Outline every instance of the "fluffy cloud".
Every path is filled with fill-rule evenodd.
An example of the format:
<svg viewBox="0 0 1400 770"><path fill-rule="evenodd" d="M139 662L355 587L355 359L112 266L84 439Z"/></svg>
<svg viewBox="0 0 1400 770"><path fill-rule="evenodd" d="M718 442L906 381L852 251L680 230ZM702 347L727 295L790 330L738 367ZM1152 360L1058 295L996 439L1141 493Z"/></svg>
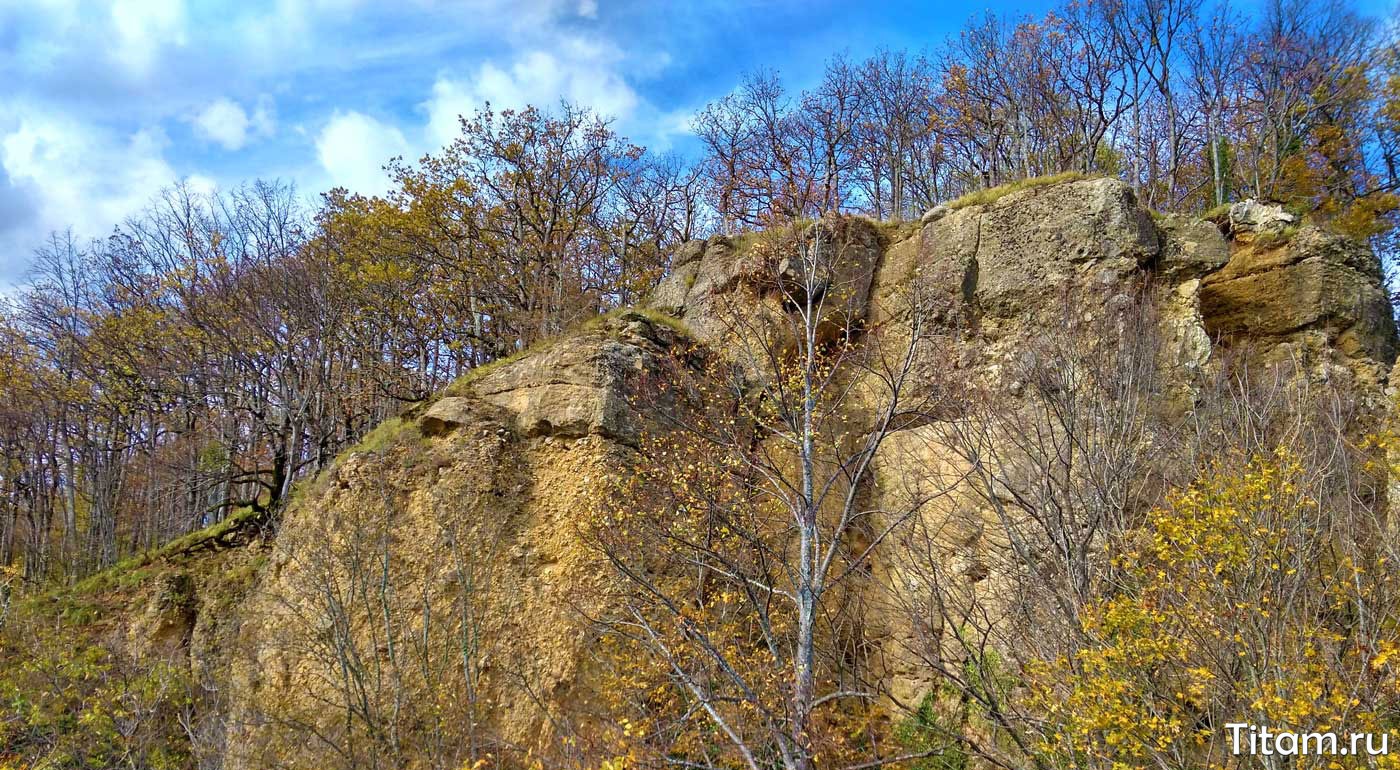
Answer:
<svg viewBox="0 0 1400 770"><path fill-rule="evenodd" d="M658 112L633 86L656 75L656 61L638 56L634 43L612 34L624 9L586 0L405 0L395 5L366 0L0 0L0 70L14 76L0 79L0 266L24 262L50 229L75 228L79 236L100 235L142 208L156 190L182 180L208 188L262 176L293 180L307 194L338 184L369 194L388 187L381 167L390 157L435 151L458 134L457 118L489 102L498 109L534 104L550 108L565 98L619 119L618 130L652 144L647 132Z"/></svg>
<svg viewBox="0 0 1400 770"><path fill-rule="evenodd" d="M236 151L245 146L251 138L271 136L275 128L270 99L263 97L251 117L241 105L227 98L218 99L201 110L192 120L196 133L204 139L221 145L225 150Z"/></svg>
<svg viewBox="0 0 1400 770"><path fill-rule="evenodd" d="M118 59L134 73L143 74L149 71L157 61L163 47L168 45L181 46L186 43L186 15L183 0L113 0L110 10L111 25L116 34L114 51Z"/></svg>
<svg viewBox="0 0 1400 770"><path fill-rule="evenodd" d="M52 231L70 230L80 238L101 237L126 218L140 211L159 190L182 179L166 158L169 140L158 127L144 127L128 133L106 131L56 113L27 109L8 128L0 123L0 292L20 278L30 255ZM203 185L207 180L193 179Z"/></svg>
<svg viewBox="0 0 1400 770"><path fill-rule="evenodd" d="M217 193L220 189L220 185L213 179L207 176L200 174L191 174L182 180L186 188L198 195L207 196L211 196Z"/></svg>
<svg viewBox="0 0 1400 770"><path fill-rule="evenodd" d="M489 61L481 64L469 78L456 78L442 74L434 84L431 97L424 105L428 118L428 138L434 146L440 146L458 134L458 115L467 115L488 101L495 109L518 108L531 104L547 108L556 105L560 99L591 107L600 113L626 122L633 116L642 100L621 73L623 54L617 47L604 41L564 36L548 50L535 49L522 52L503 65Z"/></svg>
<svg viewBox="0 0 1400 770"><path fill-rule="evenodd" d="M358 112L336 112L318 134L315 143L318 161L333 185L345 187L355 192L366 194L382 193L390 184L382 167L392 157L410 153L410 144L399 129Z"/></svg>
<svg viewBox="0 0 1400 770"><path fill-rule="evenodd" d="M163 155L168 140L158 128L143 128L125 136L112 136L58 116L33 114L21 119L16 129L0 138L0 161L11 181L29 186L41 212L38 224L50 230L74 227L80 235L97 236L142 207L156 191L180 179Z"/></svg>

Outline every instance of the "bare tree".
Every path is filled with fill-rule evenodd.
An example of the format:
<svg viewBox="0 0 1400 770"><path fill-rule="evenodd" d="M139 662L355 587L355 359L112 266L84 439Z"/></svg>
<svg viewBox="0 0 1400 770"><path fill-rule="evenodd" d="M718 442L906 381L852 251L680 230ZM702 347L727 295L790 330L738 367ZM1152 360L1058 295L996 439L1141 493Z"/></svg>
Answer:
<svg viewBox="0 0 1400 770"><path fill-rule="evenodd" d="M873 461L888 437L935 399L937 390L914 392L914 374L934 344L930 307L918 296L903 328L897 324L878 337L863 333L856 299L863 276L851 273L859 226L847 220L829 218L781 241L767 255L770 311L743 304L728 306L727 358L717 351L698 375L679 362L677 376L653 403L671 405L652 414L660 427L627 491L597 519L593 534L603 554L629 587L607 629L649 657L684 706L643 713L655 751L684 753L687 762L709 768L726 756L748 767L812 768L817 755L848 756L836 723L870 706L876 693L863 668L850 665L862 648L852 611L877 555L913 509L886 510L868 505ZM719 730L729 749L717 755L691 742L697 731ZM852 411L857 403L870 409L868 422Z"/></svg>

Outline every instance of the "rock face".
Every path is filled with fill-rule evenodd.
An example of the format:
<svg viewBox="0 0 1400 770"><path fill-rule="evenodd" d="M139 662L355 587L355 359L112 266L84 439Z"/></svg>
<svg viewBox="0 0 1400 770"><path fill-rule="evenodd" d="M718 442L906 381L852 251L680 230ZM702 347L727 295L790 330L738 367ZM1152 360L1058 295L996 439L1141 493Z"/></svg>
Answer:
<svg viewBox="0 0 1400 770"><path fill-rule="evenodd" d="M1177 215L1166 215L1158 224L1162 234L1162 250L1155 270L1169 280L1198 278L1223 268L1230 260L1230 245L1217 227L1208 221Z"/></svg>
<svg viewBox="0 0 1400 770"><path fill-rule="evenodd" d="M877 226L861 218L830 217L795 232L787 231L732 238L723 235L682 247L671 274L656 287L645 306L682 320L699 341L715 342L733 329L735 316L769 317L776 325L785 307L810 301L820 304L830 323L843 326L863 320L868 309L874 276L885 252Z"/></svg>
<svg viewBox="0 0 1400 770"><path fill-rule="evenodd" d="M431 681L472 700L479 728L550 767L544 748L565 732L588 734L593 639L586 618L607 608L610 586L578 525L608 488L600 481L635 459L643 429L634 401L652 395L639 386L695 344L722 351L738 334L780 330L796 304L822 300L827 324L846 330L892 329L916 307L960 336L952 353L926 370L959 368L1015 395L1026 358L1054 319L1052 298L1067 296L1090 318L1138 293L1148 298L1158 332L1158 367L1171 376L1161 400L1177 411L1191 409L1193 377L1227 347L1255 345L1276 356L1307 354L1310 362L1344 369L1378 391L1396 354L1396 335L1375 257L1363 246L1308 226L1286 240L1225 238L1214 224L1184 217L1152 218L1123 183L1099 178L1025 189L984 205L930 210L919 223L892 227L853 217L831 217L788 233L715 238L684 244L642 310L621 313L472 375L387 428L387 434L343 456L304 492L286 515L272 558L258 572L254 597L232 610L231 636L207 647L230 657L224 767L317 766L318 747L290 726L309 724L331 738L343 727L336 717L355 660L388 677L385 660L413 660L391 670L409 692L426 691ZM927 420L900 430L875 465L874 497L911 493L886 479L920 477L938 485L967 472L964 460L929 448ZM977 553L998 538L996 520L977 499L954 493L938 511L950 565L970 582L987 578ZM928 672L894 655L884 669L892 692L911 701L929 686ZM189 634L182 602L161 600L140 621L162 639ZM1231 227L1256 234L1288 222L1254 204L1231 211ZM371 623L355 624L338 615L338 596L372 604ZM463 617L471 621L471 640L432 636ZM873 615L866 620L895 639L915 632ZM447 658L408 655L422 637ZM881 567L891 585L899 585L898 569ZM375 571L392 561L392 580ZM457 650L471 643L470 665ZM176 584L162 595L188 594Z"/></svg>
<svg viewBox="0 0 1400 770"><path fill-rule="evenodd" d="M605 323L611 328L571 338L567 344L549 345L526 354L508 365L494 367L469 382L470 395L444 397L423 415L424 426L431 432L454 422L453 414L464 410L471 399L479 399L510 414L515 430L526 437L547 436L574 438L595 435L634 446L639 434L635 407L627 402L628 380L655 368L658 356L676 340L676 332L635 313L623 313Z"/></svg>
<svg viewBox="0 0 1400 770"><path fill-rule="evenodd" d="M591 694L585 687L592 636L582 618L602 611L610 591L580 527L605 488L604 478L631 463L640 425L628 400L637 390L635 378L658 367L679 335L669 324L626 312L455 384L435 402L389 426L388 433L341 457L288 513L256 591L239 611L246 619L233 645L240 663L232 667L225 768L322 767L327 745L308 741L301 725L315 724L319 735L344 741L343 724L331 716L364 677L392 677L405 702L368 701L357 707L371 719L394 719L420 730L443 704L423 693L451 695L454 714L471 716L437 728L452 739L450 748L417 747L455 757L450 766L470 766L463 752L484 734L521 753L554 743L550 719L564 713L585 729ZM357 621L370 601L372 622Z"/></svg>
<svg viewBox="0 0 1400 770"><path fill-rule="evenodd" d="M173 572L158 576L154 583L149 601L145 609L137 618L129 632L131 643L139 648L143 656L168 657L182 645L187 644L193 631L196 618L196 592L193 580L187 573Z"/></svg>
<svg viewBox="0 0 1400 770"><path fill-rule="evenodd" d="M1395 329L1376 257L1365 245L1313 226L1303 227L1287 238L1257 238L1263 232L1277 233L1294 218L1280 209L1250 202L1235 205L1231 225L1245 235L1231 243L1212 222L1172 214L1155 221L1137 205L1128 186L1113 180L1098 179L1023 190L986 205L928 214L916 236L888 247L874 284L871 316L878 321L895 316L898 293L915 281L924 281L950 305L977 319L992 343L1005 334L1018 335L1043 320L1048 296L1069 288L1107 299L1137 280L1154 285L1166 339L1176 365L1203 366L1215 346L1246 344L1289 356L1301 350L1343 366L1372 384L1383 382L1396 353Z"/></svg>
<svg viewBox="0 0 1400 770"><path fill-rule="evenodd" d="M1365 246L1315 227L1304 227L1285 243L1265 245L1255 242L1238 247L1226 267L1206 277L1201 288L1201 311L1210 334L1223 340L1246 340L1255 345L1285 345L1281 350L1295 350L1300 344L1314 354L1344 363L1373 384L1383 381L1395 356L1396 337L1377 257Z"/></svg>
<svg viewBox="0 0 1400 770"><path fill-rule="evenodd" d="M1148 214L1137 206L1129 187L1113 180L1101 179L1017 192L1000 199L980 212L979 236L975 260L978 272L975 296L983 314L1009 319L1040 303L1047 288L1073 280L1091 280L1107 285L1119 283L1159 255L1160 237Z"/></svg>
<svg viewBox="0 0 1400 770"><path fill-rule="evenodd" d="M1129 187L1114 180L1098 179L1020 190L987 205L968 206L949 212L929 211L916 237L890 247L876 282L876 317L888 317L890 298L918 275L949 301L955 300L986 321L1029 321L1045 306L1047 293L1072 285L1110 292L1136 278L1154 277L1171 281L1198 277L1221 267L1229 259L1229 246L1211 223L1180 217L1166 217L1159 227L1136 202Z"/></svg>

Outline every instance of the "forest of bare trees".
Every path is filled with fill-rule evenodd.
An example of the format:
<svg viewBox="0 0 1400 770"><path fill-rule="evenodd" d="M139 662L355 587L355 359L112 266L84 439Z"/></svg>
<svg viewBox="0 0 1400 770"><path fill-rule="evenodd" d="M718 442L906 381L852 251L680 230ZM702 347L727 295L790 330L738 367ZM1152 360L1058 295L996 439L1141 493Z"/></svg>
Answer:
<svg viewBox="0 0 1400 770"><path fill-rule="evenodd" d="M1400 201L1400 55L1389 23L1362 17L1343 0L1270 0L1251 16L1221 0L1085 0L1064 4L1042 19L975 17L958 34L923 51L882 51L864 59L833 55L817 85L794 92L776 72L760 69L694 115L697 158L658 154L634 145L585 104L495 112L488 107L462 119L460 137L438 153L416 160L386 159L393 190L376 198L333 189L311 208L288 185L261 181L211 195L174 187L103 239L85 242L57 233L35 253L30 285L7 301L0 318L0 565L14 565L29 581L72 580L237 513L257 524L269 521L304 479L382 420L477 366L502 358L603 311L636 302L666 270L677 244L713 233L748 230L837 210L886 220L915 218L934 205L1020 179L1067 172L1122 177L1153 210L1202 212L1241 198L1269 198L1390 252Z"/></svg>
<svg viewBox="0 0 1400 770"><path fill-rule="evenodd" d="M908 218L950 198L1016 180L1065 172L1110 174L1130 182L1145 205L1161 210L1202 211L1241 197L1274 199L1346 219L1358 234L1369 235L1386 226L1375 218L1393 208L1395 122L1388 104L1396 73L1390 30L1336 2L1269 2L1259 18L1247 19L1228 4L1183 0L1137 0L1130 2L1073 2L1040 19L973 18L958 36L927 52L883 51L861 62L835 56L817 86L800 94L787 91L777 73L760 70L697 115L694 128L705 148L706 200L725 230L835 210L859 211L881 219Z"/></svg>

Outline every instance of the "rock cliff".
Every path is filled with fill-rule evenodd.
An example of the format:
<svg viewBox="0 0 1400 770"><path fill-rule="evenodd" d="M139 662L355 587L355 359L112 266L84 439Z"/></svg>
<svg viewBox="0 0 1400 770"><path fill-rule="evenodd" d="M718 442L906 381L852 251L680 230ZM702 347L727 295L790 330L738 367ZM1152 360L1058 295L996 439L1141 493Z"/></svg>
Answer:
<svg viewBox="0 0 1400 770"><path fill-rule="evenodd" d="M633 463L647 425L635 401L664 360L700 349L722 350L736 312L756 327L779 327L789 309L777 289L791 272L756 234L691 242L674 255L673 268L640 309L617 312L590 326L481 370L382 427L301 491L235 602L221 595L218 581L174 577L133 596L133 649L184 655L219 685L220 745L228 767L319 766L344 733L347 708L369 723L412 725L414 741L427 746L434 735L478 741L556 766L562 746L587 740L602 712L590 683L604 672L590 618L606 612L613 589L576 523L608 488L603 481ZM895 326L907 313L910 286L938 299L937 319L953 339L946 359L924 363L930 379L953 367L990 389L1019 393L1027 352L1063 318L1065 303L1087 317L1137 296L1154 329L1155 364L1165 383L1153 410L1188 413L1203 374L1228 354L1298 362L1307 377L1347 379L1378 406L1396 351L1396 334L1376 257L1366 247L1313 226L1295 227L1257 209L1242 210L1225 225L1177 216L1154 217L1119 181L1095 179L1022 189L988 203L933 210L918 224L893 225L837 216L799 227L794 236L825 248L823 281L812 290L841 295L842 323L868 330ZM959 475L961 458L929 449L918 438L934 426L910 424L877 462L874 496L907 494L893 479ZM977 553L998 536L983 503L955 494L926 516L946 518L948 555L971 580L986 578ZM895 695L914 699L930 676L893 651L882 665ZM868 622L892 639L913 633L872 609ZM392 702L368 693L389 678L403 696ZM470 725L433 721L442 713L469 714ZM901 580L898 565L882 565L885 580ZM197 559L184 559L178 571L198 573Z"/></svg>

